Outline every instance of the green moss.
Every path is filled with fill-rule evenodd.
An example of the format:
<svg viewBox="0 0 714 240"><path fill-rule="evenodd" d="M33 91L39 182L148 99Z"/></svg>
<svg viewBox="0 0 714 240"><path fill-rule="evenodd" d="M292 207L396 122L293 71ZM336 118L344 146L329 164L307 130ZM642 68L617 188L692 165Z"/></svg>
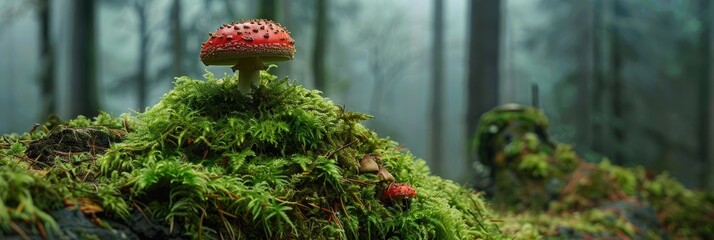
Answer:
<svg viewBox="0 0 714 240"><path fill-rule="evenodd" d="M548 120L543 112L534 108L527 107L514 104L507 104L484 114L481 118L477 132L472 145L474 149L478 152L479 158L485 165L489 166L493 165L494 155L493 147L498 146L503 146L513 139L517 139L527 133L533 133L536 139L531 138L531 140L549 141L549 139L538 139L536 138L545 136L545 131L548 127ZM536 142L530 141L529 145L537 144Z"/></svg>
<svg viewBox="0 0 714 240"><path fill-rule="evenodd" d="M623 219L615 217L607 212L600 210L591 210L593 211L556 214L530 212L515 214L511 212L504 213L501 217L505 223L501 229L508 234L515 234L524 231L523 229L532 229L534 235L542 234L548 238L563 239L578 239L585 238L608 239L619 239L634 236L636 231L634 226L629 222ZM656 239L657 235L653 235L645 239Z"/></svg>
<svg viewBox="0 0 714 240"><path fill-rule="evenodd" d="M13 231L26 222L39 224L36 231L51 231L56 232L60 229L57 224L47 211L58 208L62 204L62 199L54 187L44 181L36 174L29 173L24 169L3 164L0 168L0 189L4 189L0 193L0 236L4 233Z"/></svg>
<svg viewBox="0 0 714 240"><path fill-rule="evenodd" d="M489 226L484 215L458 211L439 189L428 188L436 183L447 186L457 186L437 178L427 182L428 172L425 165L416 164L410 154L397 150L395 142L379 138L358 123L370 116L346 111L321 97L317 91L309 91L285 80L271 81L264 79L263 87L255 89L251 98L238 94L236 78L216 79L209 75L207 81L198 81L185 78L178 79L176 90L167 94L161 102L137 118L137 130L129 135L123 143L115 145L100 161L106 175L116 171L133 173L123 180L133 185L132 198L150 204L155 200L144 197L168 192L168 206L151 209L168 223L181 222L188 232L199 233L199 226L212 231L203 233L209 236L238 236L317 237L340 236L344 238L421 238L458 239L471 236L487 237L495 234L494 229L484 228L476 222ZM374 175L358 174L358 158L367 153L380 155L383 165L400 181L411 183L420 194L408 206L388 206L375 197L380 188ZM219 215L223 212L231 216L216 221L195 217L203 214ZM457 200L464 201L481 201L477 197L469 198L470 192ZM462 203L473 208L484 206Z"/></svg>
<svg viewBox="0 0 714 240"><path fill-rule="evenodd" d="M665 174L653 174L640 167L628 168L613 165L606 159L598 163L588 163L579 158L569 145L557 143L550 140L546 133L544 116L532 108L520 108L516 110L496 109L484 115L477 138L488 140L479 142L479 150L493 169L494 189L492 196L494 207L503 210L502 216L510 222L503 227L509 229L527 224L533 226L544 236L559 237L621 237L656 239L670 237L688 239L710 239L714 234L714 225L701 223L709 222L714 214L714 199L710 193L689 190ZM513 214L525 210L526 214Z"/></svg>
<svg viewBox="0 0 714 240"><path fill-rule="evenodd" d="M102 218L119 221L141 214L158 225L169 227L172 236L215 239L222 238L245 239L290 238L323 239L327 238L350 239L504 239L495 223L490 222L491 213L480 195L449 181L430 175L427 165L389 139L381 138L359 123L371 116L348 111L324 98L316 90L308 90L285 79L281 80L263 72L261 86L254 89L250 97L239 93L236 75L218 79L208 73L206 81L178 78L174 90L166 94L158 104L134 117L113 118L103 113L92 120L80 117L62 126L70 129L85 128L98 129L121 137L121 141L113 142L107 152L86 152L52 157L53 168L43 168L27 164L29 160L22 156L29 141L12 144L0 148L7 155L18 155L2 164L21 163L27 174L38 168L45 172L43 182L55 186L62 199L89 199L103 208ZM366 153L378 156L378 160L398 181L411 184L417 190L417 197L404 201L389 200L379 197L387 184L381 183L375 174L359 174L359 162ZM51 130L46 132L32 140L51 135Z"/></svg>

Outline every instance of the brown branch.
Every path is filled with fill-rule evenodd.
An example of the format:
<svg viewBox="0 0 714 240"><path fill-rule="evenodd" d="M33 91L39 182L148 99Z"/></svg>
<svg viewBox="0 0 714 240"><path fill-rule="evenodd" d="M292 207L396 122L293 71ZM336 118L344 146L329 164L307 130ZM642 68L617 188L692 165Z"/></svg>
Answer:
<svg viewBox="0 0 714 240"><path fill-rule="evenodd" d="M330 153L325 156L325 158L329 158L328 159L338 152L354 144L360 140L356 140L354 141L353 141L344 145L337 149L333 152Z"/></svg>
<svg viewBox="0 0 714 240"><path fill-rule="evenodd" d="M30 240L29 236L13 221L11 221L7 224L16 232L25 240Z"/></svg>

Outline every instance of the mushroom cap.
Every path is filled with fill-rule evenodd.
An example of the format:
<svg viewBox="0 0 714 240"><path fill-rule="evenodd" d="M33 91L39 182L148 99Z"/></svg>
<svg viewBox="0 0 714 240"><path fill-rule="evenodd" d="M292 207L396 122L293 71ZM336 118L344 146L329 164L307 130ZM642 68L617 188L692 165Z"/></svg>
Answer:
<svg viewBox="0 0 714 240"><path fill-rule="evenodd" d="M228 24L224 24L214 33L209 33L209 39L202 44L202 48L200 54L201 61L206 65L239 65L250 65L246 67L262 69L265 63L270 63L291 60L294 56L295 51L294 40L290 37L289 33L283 26L270 20L260 19L248 19ZM258 61L254 61L257 57Z"/></svg>
<svg viewBox="0 0 714 240"><path fill-rule="evenodd" d="M383 166L380 166L377 174L380 181L381 182L394 182L395 180L395 179L392 174L387 171Z"/></svg>
<svg viewBox="0 0 714 240"><path fill-rule="evenodd" d="M360 162L360 166L359 171L360 173L375 172L379 171L379 167L375 160L374 161L374 156L373 156L369 154L365 154L363 158Z"/></svg>
<svg viewBox="0 0 714 240"><path fill-rule="evenodd" d="M413 187L406 183L393 183L388 186L384 191L383 196L389 199L397 200L402 199L411 198L416 196L416 191Z"/></svg>

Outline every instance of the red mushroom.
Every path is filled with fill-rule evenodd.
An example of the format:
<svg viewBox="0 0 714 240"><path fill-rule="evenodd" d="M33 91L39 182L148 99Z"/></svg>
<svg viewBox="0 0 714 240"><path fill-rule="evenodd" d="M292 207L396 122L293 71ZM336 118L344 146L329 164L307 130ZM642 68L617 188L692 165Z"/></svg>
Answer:
<svg viewBox="0 0 714 240"><path fill-rule="evenodd" d="M209 33L209 39L202 44L202 48L200 54L201 61L207 66L212 65L230 65L233 71L239 70L239 88L242 93L249 93L251 90L251 84L256 87L259 83L259 72L267 67L264 64L285 61L293 59L295 51L294 41L290 36L288 31L279 24L270 20L260 19L249 19L222 25L215 33Z"/></svg>
<svg viewBox="0 0 714 240"><path fill-rule="evenodd" d="M408 199L416 196L416 191L413 187L406 183L392 183L384 190L383 195L386 199L393 200L399 200Z"/></svg>

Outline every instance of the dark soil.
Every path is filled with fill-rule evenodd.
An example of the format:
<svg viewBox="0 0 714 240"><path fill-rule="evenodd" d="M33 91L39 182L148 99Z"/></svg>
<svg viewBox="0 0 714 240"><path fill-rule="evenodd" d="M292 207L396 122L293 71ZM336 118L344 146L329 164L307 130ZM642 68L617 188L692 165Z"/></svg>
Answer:
<svg viewBox="0 0 714 240"><path fill-rule="evenodd" d="M113 130L101 130L93 128L65 128L54 131L45 137L30 143L25 153L27 157L34 159L39 162L45 163L50 167L53 163L53 159L58 156L67 156L76 153L90 152L91 153L102 153L106 151L111 144L122 141L125 132Z"/></svg>

